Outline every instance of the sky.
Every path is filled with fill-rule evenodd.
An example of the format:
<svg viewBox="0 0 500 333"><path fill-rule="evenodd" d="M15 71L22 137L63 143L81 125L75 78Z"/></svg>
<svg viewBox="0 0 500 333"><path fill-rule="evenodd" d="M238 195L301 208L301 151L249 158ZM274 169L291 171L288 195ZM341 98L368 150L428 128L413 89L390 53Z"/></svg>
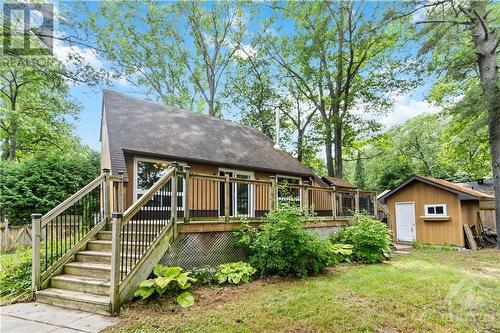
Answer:
<svg viewBox="0 0 500 333"><path fill-rule="evenodd" d="M69 95L81 104L82 110L77 119L70 120L75 126L76 135L81 138L81 143L87 145L96 151L100 151L100 144L99 140L101 109L102 103L102 89L108 89L146 99L148 97L136 93L137 89L131 85L124 78L116 78L108 85L103 85L97 88L93 88L85 86L71 86ZM424 113L434 113L439 111L439 109L425 101L425 96L430 86L428 83L406 94L394 97L396 102L391 112L384 116L378 116L376 119L380 121L386 128L402 123L411 118ZM71 51L76 51L90 64L98 68L108 69L109 65L103 58L98 56L91 48L87 48L83 46L71 46L64 45L60 42L56 42L54 46L55 55L62 61L65 62L68 55ZM264 17L269 14L264 11Z"/></svg>

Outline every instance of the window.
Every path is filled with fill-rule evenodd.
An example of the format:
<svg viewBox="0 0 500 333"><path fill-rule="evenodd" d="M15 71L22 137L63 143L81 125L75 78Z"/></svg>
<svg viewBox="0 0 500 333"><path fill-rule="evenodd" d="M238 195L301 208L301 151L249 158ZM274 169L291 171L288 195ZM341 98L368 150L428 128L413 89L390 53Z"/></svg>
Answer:
<svg viewBox="0 0 500 333"><path fill-rule="evenodd" d="M442 216L447 216L447 209L446 204L434 204L432 205L425 205L425 216L433 216L437 217Z"/></svg>
<svg viewBox="0 0 500 333"><path fill-rule="evenodd" d="M135 161L134 179L135 181L134 196L136 200L149 190L150 187L164 175L170 164L170 162L143 158L136 158ZM162 209L170 210L171 204L170 200L171 196L171 192L166 192L165 195L156 195L152 197L150 201L146 206L150 209ZM181 212L184 208L184 204L183 206L184 198L183 193L184 191L185 179L178 178L177 189L177 209Z"/></svg>
<svg viewBox="0 0 500 333"><path fill-rule="evenodd" d="M297 207L301 207L301 192L300 187L294 187L294 185L301 185L301 178L287 176L283 176L277 175L277 181L278 203L288 203Z"/></svg>

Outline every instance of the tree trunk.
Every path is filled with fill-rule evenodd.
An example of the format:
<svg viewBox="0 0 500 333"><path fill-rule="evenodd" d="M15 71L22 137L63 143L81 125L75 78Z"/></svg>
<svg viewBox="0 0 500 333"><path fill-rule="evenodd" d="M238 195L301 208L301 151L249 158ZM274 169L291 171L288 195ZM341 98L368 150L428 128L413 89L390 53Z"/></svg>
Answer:
<svg viewBox="0 0 500 333"><path fill-rule="evenodd" d="M343 176L343 171L342 150L342 123L340 120L336 122L334 130L335 132L335 177L340 178L344 177Z"/></svg>
<svg viewBox="0 0 500 333"><path fill-rule="evenodd" d="M327 129L325 133L325 152L327 168L328 176L330 176L335 177L335 173L334 168L332 153L333 149L332 148L332 135L331 130Z"/></svg>
<svg viewBox="0 0 500 333"><path fill-rule="evenodd" d="M297 152L297 157L298 161L302 162L303 158L303 141L304 131L299 129L298 131L297 142L297 148L296 146Z"/></svg>
<svg viewBox="0 0 500 333"><path fill-rule="evenodd" d="M17 131L18 129L17 120L13 119L11 123L11 127L12 129L9 140L8 139L9 149L9 154L8 159L13 161L16 160L17 148Z"/></svg>
<svg viewBox="0 0 500 333"><path fill-rule="evenodd" d="M477 59L480 75L480 83L485 100L488 113L489 137L490 148L492 157L492 164L495 193L496 210L497 248L500 249L500 93L498 85L498 70L496 62L496 50L497 36L496 32L490 25L487 20L486 7L487 2L483 1L471 1L468 11L474 25L472 32L472 37L477 50Z"/></svg>

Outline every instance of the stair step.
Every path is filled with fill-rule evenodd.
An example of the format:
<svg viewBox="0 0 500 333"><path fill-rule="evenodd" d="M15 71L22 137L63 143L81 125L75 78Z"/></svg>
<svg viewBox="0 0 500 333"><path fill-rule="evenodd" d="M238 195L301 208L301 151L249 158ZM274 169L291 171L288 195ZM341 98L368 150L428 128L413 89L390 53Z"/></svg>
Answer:
<svg viewBox="0 0 500 333"><path fill-rule="evenodd" d="M129 232L127 233L122 233L121 237L126 240L133 241L143 241L144 239L148 240L152 240L156 237L157 233L155 232L144 232L140 233L136 232ZM111 241L112 239L112 231L100 231L97 235L97 239L100 240L106 240Z"/></svg>
<svg viewBox="0 0 500 333"><path fill-rule="evenodd" d="M84 293L80 292L54 288L49 288L43 290L37 291L35 295L36 301L43 303L74 309L96 313L107 315L110 315L110 301L109 296L104 296Z"/></svg>
<svg viewBox="0 0 500 333"><path fill-rule="evenodd" d="M111 265L109 264L102 264L82 262L71 262L64 265L64 273L66 274L82 276L98 278L103 279L110 279Z"/></svg>
<svg viewBox="0 0 500 333"><path fill-rule="evenodd" d="M96 251L106 252L110 252L112 249L112 241L106 240L91 240L87 242L87 250ZM144 247L149 245L149 242L132 241L130 242L122 242L122 246L123 245L127 246L127 248L140 247Z"/></svg>
<svg viewBox="0 0 500 333"><path fill-rule="evenodd" d="M76 257L76 261L79 262L95 263L110 264L111 262L111 256L112 256L111 252L96 251L88 250L84 250L86 251L81 251L77 252Z"/></svg>
<svg viewBox="0 0 500 333"><path fill-rule="evenodd" d="M51 278L50 282L50 286L53 288L75 291L85 293L98 295L109 296L110 290L110 283L109 279L102 279L85 276L72 275L68 274L63 274Z"/></svg>

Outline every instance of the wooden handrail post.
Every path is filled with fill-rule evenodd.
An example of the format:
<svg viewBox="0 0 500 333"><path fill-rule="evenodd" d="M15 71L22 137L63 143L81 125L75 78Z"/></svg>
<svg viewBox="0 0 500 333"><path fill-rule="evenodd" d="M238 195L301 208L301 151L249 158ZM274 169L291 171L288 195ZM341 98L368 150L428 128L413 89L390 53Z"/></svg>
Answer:
<svg viewBox="0 0 500 333"><path fill-rule="evenodd" d="M33 295L40 287L40 278L41 274L40 267L41 269L40 262L40 258L41 228L41 220L42 214L36 213L31 215L32 225L32 289Z"/></svg>
<svg viewBox="0 0 500 333"><path fill-rule="evenodd" d="M190 219L189 204L189 194L190 196L189 190L190 170L190 166L185 166L184 168L185 176L184 197L184 223L189 223Z"/></svg>
<svg viewBox="0 0 500 333"><path fill-rule="evenodd" d="M119 312L120 306L120 301L119 288L121 276L121 229L123 214L123 212L112 212L112 251L111 266L110 289L111 314L115 315Z"/></svg>
<svg viewBox="0 0 500 333"><path fill-rule="evenodd" d="M303 205L302 205L304 209L305 215L307 218L309 215L309 207L310 209L309 200L309 181L305 181L302 183L306 186L305 187L303 190Z"/></svg>
<svg viewBox="0 0 500 333"><path fill-rule="evenodd" d="M336 209L336 191L335 186L331 186L332 193L331 191L332 198L331 200L332 204L332 219L335 220L337 214Z"/></svg>
<svg viewBox="0 0 500 333"><path fill-rule="evenodd" d="M358 214L359 212L359 190L356 190L355 195L355 213Z"/></svg>
<svg viewBox="0 0 500 333"><path fill-rule="evenodd" d="M103 196L103 208L104 218L106 219L106 223L110 223L111 221L111 198L110 177L110 169L106 168L105 167L102 171L104 175Z"/></svg>
<svg viewBox="0 0 500 333"><path fill-rule="evenodd" d="M276 181L276 177L274 176L270 176L271 186L270 186L269 205L269 210L272 211L276 209L277 198Z"/></svg>
<svg viewBox="0 0 500 333"><path fill-rule="evenodd" d="M171 179L171 219L173 227L174 236L174 240L177 235L177 178L178 180L177 173L178 162L174 162L170 164L174 168L173 173Z"/></svg>
<svg viewBox="0 0 500 333"><path fill-rule="evenodd" d="M224 214L225 222L229 222L230 218L230 178L228 173L225 174L224 185Z"/></svg>

